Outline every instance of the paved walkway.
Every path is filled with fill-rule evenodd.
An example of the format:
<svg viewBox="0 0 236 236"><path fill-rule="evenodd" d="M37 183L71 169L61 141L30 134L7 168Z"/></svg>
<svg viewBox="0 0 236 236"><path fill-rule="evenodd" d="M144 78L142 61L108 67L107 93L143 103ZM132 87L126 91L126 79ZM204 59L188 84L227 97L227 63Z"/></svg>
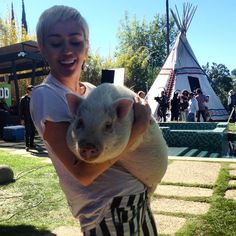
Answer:
<svg viewBox="0 0 236 236"><path fill-rule="evenodd" d="M236 158L223 158L197 158L179 157L169 156L170 163L166 173L162 181L161 185L158 186L151 202L151 205L158 228L159 233L169 235L174 235L186 222L186 218L183 216L192 215L205 215L209 209L210 204L196 199L209 198L214 194L212 189L218 177L219 172L224 162L229 164L228 168L230 175L233 178L229 181L229 185L236 186L236 182L235 178L236 174ZM82 236L82 234L77 227L62 226L57 228L50 233L42 236ZM8 151L19 154L29 156L35 156L44 157L47 162L51 161L47 157L47 153L42 148L42 152L33 151L31 152L27 152L22 148L18 149L10 148L8 146ZM225 192L225 198L228 198L236 200L236 189L232 189Z"/></svg>

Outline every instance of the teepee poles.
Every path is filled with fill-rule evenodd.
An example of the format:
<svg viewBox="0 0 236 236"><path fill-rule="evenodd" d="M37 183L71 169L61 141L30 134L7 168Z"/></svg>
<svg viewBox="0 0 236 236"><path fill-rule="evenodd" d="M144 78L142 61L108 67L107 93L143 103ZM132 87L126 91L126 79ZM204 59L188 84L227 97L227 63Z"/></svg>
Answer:
<svg viewBox="0 0 236 236"><path fill-rule="evenodd" d="M186 33L190 25L194 15L197 9L197 6L193 6L192 4L188 3L184 3L183 6L182 20L180 17L180 15L179 13L176 4L175 6L176 12L175 14L171 8L171 13L179 30L184 33Z"/></svg>

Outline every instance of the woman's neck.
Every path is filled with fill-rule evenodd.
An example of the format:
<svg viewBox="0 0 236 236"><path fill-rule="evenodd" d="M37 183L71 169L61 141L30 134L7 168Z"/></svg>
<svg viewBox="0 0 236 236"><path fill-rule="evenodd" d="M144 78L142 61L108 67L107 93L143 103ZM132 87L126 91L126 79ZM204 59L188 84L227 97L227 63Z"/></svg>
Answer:
<svg viewBox="0 0 236 236"><path fill-rule="evenodd" d="M68 88L75 93L80 94L78 95L82 95L84 93L83 90L84 90L82 85L78 79L76 78L71 77L69 78L59 78L53 75L53 77L61 83L66 87Z"/></svg>

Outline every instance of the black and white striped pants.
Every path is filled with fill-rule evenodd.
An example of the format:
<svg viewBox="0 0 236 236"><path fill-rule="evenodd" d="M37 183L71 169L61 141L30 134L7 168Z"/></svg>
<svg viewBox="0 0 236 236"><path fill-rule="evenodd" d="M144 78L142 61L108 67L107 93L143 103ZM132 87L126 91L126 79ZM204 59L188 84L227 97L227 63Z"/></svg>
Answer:
<svg viewBox="0 0 236 236"><path fill-rule="evenodd" d="M120 197L115 197L111 205L110 212L104 218L98 226L86 232L84 232L84 236L156 236L158 235L155 223L154 218L150 209L146 191L140 194Z"/></svg>

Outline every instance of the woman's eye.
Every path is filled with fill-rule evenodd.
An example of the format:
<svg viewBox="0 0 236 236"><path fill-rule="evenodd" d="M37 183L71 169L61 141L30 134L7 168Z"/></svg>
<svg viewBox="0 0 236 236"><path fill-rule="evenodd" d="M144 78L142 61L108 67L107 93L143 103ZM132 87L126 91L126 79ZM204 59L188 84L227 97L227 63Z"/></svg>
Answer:
<svg viewBox="0 0 236 236"><path fill-rule="evenodd" d="M55 48L57 48L61 46L61 43L51 43L51 46Z"/></svg>
<svg viewBox="0 0 236 236"><path fill-rule="evenodd" d="M76 45L81 45L83 43L79 41L72 41L71 44Z"/></svg>
<svg viewBox="0 0 236 236"><path fill-rule="evenodd" d="M84 48L84 42L82 41L73 41L72 40L71 45L79 48L82 49Z"/></svg>

